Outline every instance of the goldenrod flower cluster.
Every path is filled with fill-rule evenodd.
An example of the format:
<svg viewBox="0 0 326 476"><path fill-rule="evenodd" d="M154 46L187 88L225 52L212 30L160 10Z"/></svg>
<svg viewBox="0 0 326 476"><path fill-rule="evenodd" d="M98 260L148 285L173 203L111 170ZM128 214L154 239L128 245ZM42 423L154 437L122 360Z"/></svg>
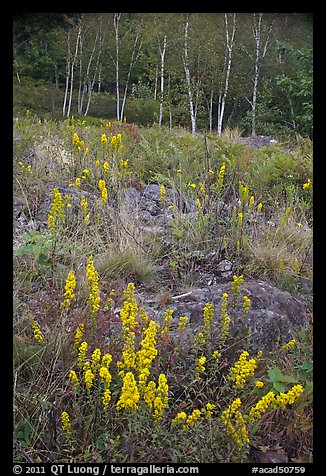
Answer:
<svg viewBox="0 0 326 476"><path fill-rule="evenodd" d="M85 180L89 177L90 173L89 169L84 169L83 172L83 174L81 178Z"/></svg>
<svg viewBox="0 0 326 476"><path fill-rule="evenodd" d="M201 417L205 419L210 419L213 414L215 408L215 404L207 403L205 407L201 409L194 409L191 414L187 415L184 411L178 413L172 421L172 425L181 424L184 431L185 430L195 425L196 421L198 421Z"/></svg>
<svg viewBox="0 0 326 476"><path fill-rule="evenodd" d="M109 164L106 160L103 164L103 169L105 174L107 175L109 171Z"/></svg>
<svg viewBox="0 0 326 476"><path fill-rule="evenodd" d="M239 182L239 193L242 204L246 204L248 202L249 194L249 190L248 186L244 186L240 180Z"/></svg>
<svg viewBox="0 0 326 476"><path fill-rule="evenodd" d="M201 373L205 372L205 368L204 364L206 363L206 358L205 356L201 356L196 363L194 375L195 379L198 380L201 378L200 375Z"/></svg>
<svg viewBox="0 0 326 476"><path fill-rule="evenodd" d="M141 349L137 353L137 367L139 375L139 386L141 390L145 385L150 374L150 366L153 360L154 360L158 353L157 349L155 347L156 342L155 337L156 335L157 325L152 319L149 323L148 327L145 331L145 336L141 343Z"/></svg>
<svg viewBox="0 0 326 476"><path fill-rule="evenodd" d="M101 192L101 202L103 205L107 202L108 198L108 192L107 190L105 181L101 179L98 183L98 186Z"/></svg>
<svg viewBox="0 0 326 476"><path fill-rule="evenodd" d="M294 404L295 400L303 393L303 387L299 384L294 386L286 393L281 393L276 397L275 406L278 408L285 409L287 404Z"/></svg>
<svg viewBox="0 0 326 476"><path fill-rule="evenodd" d="M156 384L154 381L150 381L146 386L143 391L143 396L146 403L150 408L151 410L153 405L153 404L156 394Z"/></svg>
<svg viewBox="0 0 326 476"><path fill-rule="evenodd" d="M173 321L173 319L172 315L174 311L175 310L167 309L164 313L164 318L163 322L164 326L161 329L161 333L163 334L169 331L169 329Z"/></svg>
<svg viewBox="0 0 326 476"><path fill-rule="evenodd" d="M36 321L37 320L32 320L32 328L34 332L34 339L39 343L43 344L44 342L44 338L43 334L38 325Z"/></svg>
<svg viewBox="0 0 326 476"><path fill-rule="evenodd" d="M228 379L234 381L234 386L238 388L243 388L248 378L252 377L257 366L257 359L252 359L248 360L249 354L247 351L243 351L238 360L231 369L228 376Z"/></svg>
<svg viewBox="0 0 326 476"><path fill-rule="evenodd" d="M62 426L62 431L68 435L70 435L72 430L71 425L70 418L67 412L64 411L61 416Z"/></svg>
<svg viewBox="0 0 326 476"><path fill-rule="evenodd" d="M88 203L84 195L81 197L81 201L80 204L84 217L84 223L88 224L89 222L90 217L88 207Z"/></svg>
<svg viewBox="0 0 326 476"><path fill-rule="evenodd" d="M260 213L261 213L262 209L262 205L263 207L262 203L259 203L257 206L257 212Z"/></svg>
<svg viewBox="0 0 326 476"><path fill-rule="evenodd" d="M257 381L256 380L255 385L258 389L262 389L264 387L264 383L261 381Z"/></svg>
<svg viewBox="0 0 326 476"><path fill-rule="evenodd" d="M55 187L52 192L52 200L51 207L50 211L48 215L48 227L51 233L55 233L57 231L57 227L60 222L63 222L64 218L64 211L63 213L64 205L64 201L60 192L58 188L56 187Z"/></svg>
<svg viewBox="0 0 326 476"><path fill-rule="evenodd" d="M130 331L134 331L138 324L136 320L137 315L138 311L138 306L137 302L135 298L135 287L133 283L128 283L127 290L123 290L125 299L122 309L120 311L120 315L123 327Z"/></svg>
<svg viewBox="0 0 326 476"><path fill-rule="evenodd" d="M127 372L123 379L123 383L122 392L120 397L117 403L117 410L120 410L124 408L129 410L133 410L137 409L140 396L134 376L132 372Z"/></svg>
<svg viewBox="0 0 326 476"><path fill-rule="evenodd" d="M297 341L294 339L292 340L291 340L282 346L281 345L281 350L287 350L296 345Z"/></svg>
<svg viewBox="0 0 326 476"><path fill-rule="evenodd" d="M251 301L247 296L243 296L243 316L245 321L246 319L246 318L250 309L251 305Z"/></svg>
<svg viewBox="0 0 326 476"><path fill-rule="evenodd" d="M238 276L234 275L233 278L233 280L231 284L232 293L235 298L240 292L240 287L244 280L244 279L243 275Z"/></svg>
<svg viewBox="0 0 326 476"><path fill-rule="evenodd" d="M79 324L75 334L73 352L76 352L81 342L83 335L85 331L85 325L83 324Z"/></svg>
<svg viewBox="0 0 326 476"><path fill-rule="evenodd" d="M103 133L101 138L101 142L103 146L106 146L107 142L108 144L108 139L105 133Z"/></svg>
<svg viewBox="0 0 326 476"><path fill-rule="evenodd" d="M307 182L303 184L303 188L304 190L308 190L310 187L311 183L311 179L309 178L308 178Z"/></svg>
<svg viewBox="0 0 326 476"><path fill-rule="evenodd" d="M93 352L91 358L92 363L91 368L94 373L98 370L100 366L99 364L101 357L101 352L99 348L96 348Z"/></svg>
<svg viewBox="0 0 326 476"><path fill-rule="evenodd" d="M185 316L181 316L179 319L178 328L179 331L183 331L185 330L189 320L189 318Z"/></svg>
<svg viewBox="0 0 326 476"><path fill-rule="evenodd" d="M242 414L239 410L242 402L238 397L222 413L221 418L226 427L227 432L237 446L240 451L245 444L249 443L249 438L244 416Z"/></svg>
<svg viewBox="0 0 326 476"><path fill-rule="evenodd" d="M136 357L134 339L135 341L135 336L134 332L125 329L123 336L124 338L124 348L122 354L123 358L123 362L119 361L117 363L118 368L121 369L118 375L123 378L127 369L129 371L136 368Z"/></svg>
<svg viewBox="0 0 326 476"><path fill-rule="evenodd" d="M213 324L214 318L214 309L213 304L210 302L205 305L203 310L204 318L204 334L208 337L211 335L212 331Z"/></svg>
<svg viewBox="0 0 326 476"><path fill-rule="evenodd" d="M259 400L256 405L252 408L251 409L249 413L249 420L252 422L261 418L262 414L266 412L269 407L275 402L275 396L274 392L270 391Z"/></svg>
<svg viewBox="0 0 326 476"><path fill-rule="evenodd" d="M254 200L255 200L253 195L252 195L249 200L249 211L252 211L253 209L254 204Z"/></svg>
<svg viewBox="0 0 326 476"><path fill-rule="evenodd" d="M159 376L158 383L156 391L156 396L153 402L154 418L157 420L161 420L163 412L168 402L168 387L167 380L164 374L161 373Z"/></svg>
<svg viewBox="0 0 326 476"><path fill-rule="evenodd" d="M122 136L121 134L117 134L112 137L110 144L112 149L115 150L120 151L122 147Z"/></svg>
<svg viewBox="0 0 326 476"><path fill-rule="evenodd" d="M91 306L91 316L93 317L95 313L99 310L100 306L100 302L99 287L98 283L99 279L97 271L95 269L93 258L91 255L88 260L86 271L86 275L88 284L89 293L88 302Z"/></svg>
<svg viewBox="0 0 326 476"><path fill-rule="evenodd" d="M80 188L81 184L81 180L79 177L75 179L75 184L77 188Z"/></svg>
<svg viewBox="0 0 326 476"><path fill-rule="evenodd" d="M75 275L73 270L71 270L68 274L66 281L65 288L64 296L65 298L63 302L61 304L62 307L67 308L71 305L71 300L76 300L76 297L74 292L75 290L76 284L76 280Z"/></svg>
<svg viewBox="0 0 326 476"><path fill-rule="evenodd" d="M218 191L222 188L224 181L225 171L226 167L225 162L221 165L219 172L218 173L217 183Z"/></svg>
<svg viewBox="0 0 326 476"><path fill-rule="evenodd" d="M164 203L166 199L166 190L163 184L160 188L160 199L162 203Z"/></svg>
<svg viewBox="0 0 326 476"><path fill-rule="evenodd" d="M222 298L221 308L220 329L220 337L219 344L221 348L224 344L229 334L229 325L230 327L231 318L229 317L227 309L228 305L228 295L227 293L223 293Z"/></svg>
<svg viewBox="0 0 326 476"><path fill-rule="evenodd" d="M72 384L76 389L80 384L78 377L75 371L74 370L70 370L69 375L70 380Z"/></svg>
<svg viewBox="0 0 326 476"><path fill-rule="evenodd" d="M93 381L95 377L95 375L90 368L85 370L84 378L85 384L87 389L90 389L93 384Z"/></svg>
<svg viewBox="0 0 326 476"><path fill-rule="evenodd" d="M88 345L85 341L81 343L78 350L78 359L77 364L79 368L82 368L85 360L86 358L86 354L88 349Z"/></svg>

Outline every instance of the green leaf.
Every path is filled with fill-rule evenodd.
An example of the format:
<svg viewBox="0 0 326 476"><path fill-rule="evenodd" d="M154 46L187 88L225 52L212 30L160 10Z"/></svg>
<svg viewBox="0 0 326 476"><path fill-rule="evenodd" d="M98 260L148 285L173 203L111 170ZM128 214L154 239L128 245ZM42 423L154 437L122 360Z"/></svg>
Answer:
<svg viewBox="0 0 326 476"><path fill-rule="evenodd" d="M49 266L51 265L51 261L48 257L48 256L42 253L38 256L38 263L45 266Z"/></svg>
<svg viewBox="0 0 326 476"><path fill-rule="evenodd" d="M269 377L271 382L278 381L280 381L282 374L281 370L277 367L274 367L270 369L269 368L268 373Z"/></svg>
<svg viewBox="0 0 326 476"><path fill-rule="evenodd" d="M313 369L313 363L310 361L306 361L308 362L304 362L301 366L296 366L295 368L299 370L305 371L309 371Z"/></svg>
<svg viewBox="0 0 326 476"><path fill-rule="evenodd" d="M276 390L281 393L282 391L282 393L286 391L286 389L284 385L278 381L273 381L273 386L275 389Z"/></svg>

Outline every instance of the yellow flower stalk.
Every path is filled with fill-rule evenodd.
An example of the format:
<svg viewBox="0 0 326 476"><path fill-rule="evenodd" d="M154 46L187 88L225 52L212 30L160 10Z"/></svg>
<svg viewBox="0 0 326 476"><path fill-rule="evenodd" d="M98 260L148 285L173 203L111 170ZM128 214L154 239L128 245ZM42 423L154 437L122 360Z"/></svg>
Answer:
<svg viewBox="0 0 326 476"><path fill-rule="evenodd" d="M135 410L138 408L138 404L140 396L137 386L136 381L132 372L127 372L123 379L123 383L122 392L116 407L118 411L124 408L128 410Z"/></svg>
<svg viewBox="0 0 326 476"><path fill-rule="evenodd" d="M199 419L200 419L201 415L201 410L197 409L195 409L188 417L185 423L185 424L187 427L191 427L194 426L195 422Z"/></svg>
<svg viewBox="0 0 326 476"><path fill-rule="evenodd" d="M226 427L227 432L237 446L238 449L241 450L245 444L249 443L249 439L248 432L246 427L245 420L242 414L239 410L242 402L238 397L222 413L221 418Z"/></svg>
<svg viewBox="0 0 326 476"><path fill-rule="evenodd" d="M138 306L137 302L135 298L135 287L133 283L129 283L126 290L124 290L124 294L125 300L122 308L120 311L120 317L124 328L129 330L134 331L138 325L136 319L138 311Z"/></svg>
<svg viewBox="0 0 326 476"><path fill-rule="evenodd" d="M164 374L161 373L159 376L157 388L156 392L156 396L153 403L154 417L157 421L162 419L163 412L168 402L168 387L167 380Z"/></svg>
<svg viewBox="0 0 326 476"><path fill-rule="evenodd" d="M81 179L80 178L76 178L75 183L76 187L79 188L80 188L81 184Z"/></svg>
<svg viewBox="0 0 326 476"><path fill-rule="evenodd" d="M62 430L65 434L69 436L71 433L72 429L71 425L70 418L67 412L63 411L61 415L62 426Z"/></svg>
<svg viewBox="0 0 326 476"><path fill-rule="evenodd" d="M107 367L100 367L99 374L99 375L105 384L106 388L109 387L110 383L111 383L112 377Z"/></svg>
<svg viewBox="0 0 326 476"><path fill-rule="evenodd" d="M255 385L258 389L262 389L264 387L264 383L261 381L257 381L256 380Z"/></svg>
<svg viewBox="0 0 326 476"><path fill-rule="evenodd" d="M166 199L166 190L164 186L165 185L161 185L160 190L160 199L162 203L164 203Z"/></svg>
<svg viewBox="0 0 326 476"><path fill-rule="evenodd" d="M73 352L76 352L78 349L82 339L83 335L85 331L85 325L83 324L79 324L75 334Z"/></svg>
<svg viewBox="0 0 326 476"><path fill-rule="evenodd" d="M103 167L104 173L107 175L109 171L109 164L106 160L106 162L104 162Z"/></svg>
<svg viewBox="0 0 326 476"><path fill-rule="evenodd" d="M81 343L78 350L78 357L77 366L80 368L82 368L86 357L87 349L88 351L88 345L85 341Z"/></svg>
<svg viewBox="0 0 326 476"><path fill-rule="evenodd" d="M101 142L103 146L107 146L105 145L109 142L108 141L106 134L103 133L101 138Z"/></svg>
<svg viewBox="0 0 326 476"><path fill-rule="evenodd" d="M100 308L100 304L99 285L98 283L99 279L98 274L95 268L93 258L91 255L88 260L86 271L86 275L88 286L89 292L89 296L87 302L91 307L91 316L93 319L95 314Z"/></svg>
<svg viewBox="0 0 326 476"><path fill-rule="evenodd" d="M53 233L57 232L58 225L64 221L64 201L59 189L55 187L52 192L52 201L50 211L48 215L48 227L50 232Z"/></svg>
<svg viewBox="0 0 326 476"><path fill-rule="evenodd" d="M173 321L173 319L172 315L174 311L174 310L167 309L164 313L163 328L162 326L161 333L163 334L168 332L170 328Z"/></svg>
<svg viewBox="0 0 326 476"><path fill-rule="evenodd" d="M204 306L203 315L204 313L204 335L207 337L211 336L213 327L214 317L214 309L213 304L210 302Z"/></svg>
<svg viewBox="0 0 326 476"><path fill-rule="evenodd" d="M224 344L229 334L229 327L231 322L231 318L229 317L227 308L228 306L228 293L223 293L222 298L221 308L220 329L220 336L219 343L220 349Z"/></svg>
<svg viewBox="0 0 326 476"><path fill-rule="evenodd" d="M108 192L107 190L105 181L101 179L102 180L99 180L98 186L101 192L101 200L100 200L103 205L107 202L108 198Z"/></svg>
<svg viewBox="0 0 326 476"><path fill-rule="evenodd" d="M76 297L74 292L75 290L76 284L76 280L75 275L73 270L71 270L68 275L66 280L64 297L65 297L64 301L61 304L62 307L67 308L71 305L71 300L76 300Z"/></svg>
<svg viewBox="0 0 326 476"><path fill-rule="evenodd" d="M184 424L187 418L187 414L183 411L181 413L180 411L172 421L172 425L181 424L185 425Z"/></svg>
<svg viewBox="0 0 326 476"><path fill-rule="evenodd" d="M201 379L200 374L204 372L205 372L205 366L206 358L205 356L201 356L196 363L194 375L194 377L196 380L200 380Z"/></svg>
<svg viewBox="0 0 326 476"><path fill-rule="evenodd" d="M189 318L185 316L181 316L179 319L178 328L179 331L183 331L185 330L189 320Z"/></svg>
<svg viewBox="0 0 326 476"><path fill-rule="evenodd" d="M261 213L263 205L261 204L263 203L259 203L257 206L257 212L260 213Z"/></svg>
<svg viewBox="0 0 326 476"><path fill-rule="evenodd" d="M308 178L307 182L303 184L303 188L304 190L308 190L310 187L311 183L311 179L309 178Z"/></svg>
<svg viewBox="0 0 326 476"><path fill-rule="evenodd" d="M94 373L97 371L100 366L99 364L101 357L101 352L99 348L96 348L93 352L91 358L92 363L91 368Z"/></svg>
<svg viewBox="0 0 326 476"><path fill-rule="evenodd" d="M156 395L156 384L154 381L150 381L146 386L143 391L143 396L144 400L149 407L151 409L152 409L154 400Z"/></svg>
<svg viewBox="0 0 326 476"><path fill-rule="evenodd" d="M295 339L293 339L286 343L287 344L282 345L280 349L282 350L286 350L290 349L290 348L295 346L297 342Z"/></svg>
<svg viewBox="0 0 326 476"><path fill-rule="evenodd" d="M102 400L103 407L104 411L106 411L108 407L109 403L111 399L111 393L109 389L107 388L104 392Z"/></svg>
<svg viewBox="0 0 326 476"><path fill-rule="evenodd" d="M34 338L38 343L43 344L44 344L44 338L43 334L38 325L36 321L37 320L32 320L32 328L34 332Z"/></svg>
<svg viewBox="0 0 326 476"><path fill-rule="evenodd" d="M228 379L234 382L234 387L239 388L243 388L247 380L254 375L254 372L257 366L257 359L252 359L248 360L249 354L247 351L243 351L238 360L231 369L228 376Z"/></svg>
<svg viewBox="0 0 326 476"><path fill-rule="evenodd" d="M217 180L217 193L221 193L220 192L222 188L224 183L224 179L226 167L225 162L223 162L218 173Z"/></svg>
<svg viewBox="0 0 326 476"><path fill-rule="evenodd" d="M92 387L94 378L95 378L95 374L89 369L85 371L84 378L85 384L87 389L90 389Z"/></svg>
<svg viewBox="0 0 326 476"><path fill-rule="evenodd" d="M76 389L80 384L78 377L75 371L74 370L70 370L69 375L70 380L72 384Z"/></svg>
<svg viewBox="0 0 326 476"><path fill-rule="evenodd" d="M153 360L154 360L158 353L157 349L155 347L156 342L155 337L156 337L157 325L152 319L149 323L148 327L145 331L145 335L141 343L141 349L137 353L136 357L137 361L137 366L139 377L139 387L141 390L145 387L148 377L150 373L150 366Z"/></svg>
<svg viewBox="0 0 326 476"><path fill-rule="evenodd" d="M251 306L251 300L247 297L249 296L243 296L243 317L245 322L247 317L247 316Z"/></svg>

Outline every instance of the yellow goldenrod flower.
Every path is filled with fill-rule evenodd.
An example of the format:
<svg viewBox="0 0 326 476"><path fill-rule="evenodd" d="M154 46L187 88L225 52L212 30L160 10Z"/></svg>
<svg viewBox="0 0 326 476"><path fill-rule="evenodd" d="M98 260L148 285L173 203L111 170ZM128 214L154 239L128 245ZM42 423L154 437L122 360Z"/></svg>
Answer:
<svg viewBox="0 0 326 476"><path fill-rule="evenodd" d="M164 409L167 405L168 401L168 387L167 380L164 374L161 373L159 376L157 388L156 392L156 396L153 403L154 417L157 420L161 420Z"/></svg>
<svg viewBox="0 0 326 476"><path fill-rule="evenodd" d="M255 386L259 389L260 389L264 387L264 383L261 381L257 381L256 383L255 381Z"/></svg>
<svg viewBox="0 0 326 476"><path fill-rule="evenodd" d="M291 404L292 405L299 396L303 393L303 389L302 385L299 384L294 386L287 392L285 393L280 393L275 399L274 405L277 408L285 409L287 404Z"/></svg>
<svg viewBox="0 0 326 476"><path fill-rule="evenodd" d="M238 276L234 275L233 278L233 280L231 284L232 293L235 298L237 297L240 292L240 287L244 280L244 279L243 275Z"/></svg>
<svg viewBox="0 0 326 476"><path fill-rule="evenodd" d="M94 374L99 367L99 363L101 358L101 352L99 348L96 348L93 352L91 357L92 365L91 367Z"/></svg>
<svg viewBox="0 0 326 476"><path fill-rule="evenodd" d="M163 184L160 188L160 199L162 203L164 203L166 199L166 190Z"/></svg>
<svg viewBox="0 0 326 476"><path fill-rule="evenodd" d="M90 389L92 387L93 383L93 381L95 377L94 373L89 369L85 371L84 378L85 384L87 389Z"/></svg>
<svg viewBox="0 0 326 476"><path fill-rule="evenodd" d="M251 301L247 296L243 296L243 315L244 321L245 321L251 306Z"/></svg>
<svg viewBox="0 0 326 476"><path fill-rule="evenodd" d="M138 406L138 402L140 398L140 396L134 376L132 372L127 372L123 379L123 383L122 392L116 407L118 411L124 408L128 410L136 410Z"/></svg>
<svg viewBox="0 0 326 476"><path fill-rule="evenodd" d="M200 380L200 373L206 372L205 371L205 367L204 365L206 361L206 357L205 356L201 356L196 363L194 375L194 377L196 380Z"/></svg>
<svg viewBox="0 0 326 476"><path fill-rule="evenodd" d="M228 376L228 379L234 381L234 387L239 388L243 388L248 378L252 377L257 366L257 362L256 359L252 359L248 360L249 354L247 351L243 351L238 360L231 369Z"/></svg>
<svg viewBox="0 0 326 476"><path fill-rule="evenodd" d="M108 141L106 134L103 133L101 138L101 142L104 147L107 143Z"/></svg>
<svg viewBox="0 0 326 476"><path fill-rule="evenodd" d="M74 370L70 370L69 375L70 380L73 386L76 388L80 385L79 380L75 371Z"/></svg>
<svg viewBox="0 0 326 476"><path fill-rule="evenodd" d="M94 261L91 255L88 260L86 271L86 276L88 284L89 296L87 302L91 307L91 316L93 317L95 313L99 310L100 306L100 302L99 287L98 282L99 280L97 271L95 270Z"/></svg>
<svg viewBox="0 0 326 476"><path fill-rule="evenodd" d="M212 353L212 357L215 359L215 363L218 363L221 357L221 353L219 351L215 351Z"/></svg>
<svg viewBox="0 0 326 476"><path fill-rule="evenodd" d="M135 287L133 283L129 283L126 290L124 290L124 294L125 300L122 308L120 311L120 315L123 327L128 329L134 331L138 324L136 321L136 317L138 312L138 306L137 302L135 298Z"/></svg>
<svg viewBox="0 0 326 476"><path fill-rule="evenodd" d="M101 202L103 205L107 202L108 198L108 192L106 186L106 184L104 180L99 180L98 186L101 191Z"/></svg>
<svg viewBox="0 0 326 476"><path fill-rule="evenodd" d="M75 334L75 340L73 350L73 352L76 352L81 342L85 329L85 325L83 324L79 324Z"/></svg>
<svg viewBox="0 0 326 476"><path fill-rule="evenodd" d="M254 196L252 195L249 200L249 211L252 211L254 204Z"/></svg>
<svg viewBox="0 0 326 476"><path fill-rule="evenodd" d="M304 190L308 190L310 187L311 183L311 179L309 178L308 178L307 182L303 184L303 188Z"/></svg>
<svg viewBox="0 0 326 476"><path fill-rule="evenodd" d="M241 450L245 444L249 443L248 431L246 427L245 420L241 412L238 410L241 405L241 401L238 397L222 413L221 421L225 424L227 433L229 434L239 450Z"/></svg>
<svg viewBox="0 0 326 476"><path fill-rule="evenodd" d="M146 330L145 331L145 335L141 343L141 348L138 352L136 357L137 359L137 367L139 375L139 388L143 389L145 385L150 372L150 366L153 360L154 360L158 353L157 349L155 349L156 340L155 339L157 327L155 321L151 320Z"/></svg>
<svg viewBox="0 0 326 476"><path fill-rule="evenodd" d="M259 203L257 206L257 212L260 213L261 213L262 209L262 205L263 207L262 203Z"/></svg>
<svg viewBox="0 0 326 476"><path fill-rule="evenodd" d="M76 178L75 183L75 184L79 189L81 184L81 179L80 178Z"/></svg>
<svg viewBox="0 0 326 476"><path fill-rule="evenodd" d="M70 418L67 412L63 412L61 416L62 426L62 430L65 434L70 435L72 430L71 425Z"/></svg>
<svg viewBox="0 0 326 476"><path fill-rule="evenodd" d="M88 349L88 345L85 341L81 343L78 350L78 359L77 363L78 367L82 368L83 366L84 361L86 357L86 353Z"/></svg>
<svg viewBox="0 0 326 476"><path fill-rule="evenodd" d="M199 409L195 409L188 417L185 423L185 424L187 427L191 427L194 426L195 422L201 417L201 412Z"/></svg>
<svg viewBox="0 0 326 476"><path fill-rule="evenodd" d="M204 333L207 337L211 335L213 326L214 318L214 309L213 304L210 302L205 305L203 310L204 318Z"/></svg>
<svg viewBox="0 0 326 476"><path fill-rule="evenodd" d="M51 233L54 233L57 229L58 224L64 221L64 201L62 196L58 188L55 187L52 192L52 200L51 207L50 211L48 215L48 226Z"/></svg>
<svg viewBox="0 0 326 476"><path fill-rule="evenodd" d="M218 175L217 180L217 190L219 193L223 185L224 181L225 171L226 167L225 162L221 165Z"/></svg>
<svg viewBox="0 0 326 476"><path fill-rule="evenodd" d="M178 328L179 331L184 331L186 328L187 324L189 320L189 318L185 316L181 316L179 319Z"/></svg>
<svg viewBox="0 0 326 476"><path fill-rule="evenodd" d="M270 391L259 400L254 407L252 407L249 413L249 420L252 422L257 420L261 418L262 414L266 412L268 408L274 404L275 400L275 396L274 392Z"/></svg>
<svg viewBox="0 0 326 476"><path fill-rule="evenodd" d="M111 393L109 389L107 388L104 392L102 400L103 407L104 411L106 411L108 407L109 403L111 399Z"/></svg>
<svg viewBox="0 0 326 476"><path fill-rule="evenodd" d="M164 311L164 319L163 321L164 327L162 327L161 332L162 334L168 332L173 320L172 313L173 315L174 310L168 309Z"/></svg>
<svg viewBox="0 0 326 476"><path fill-rule="evenodd" d="M89 153L89 149L87 146L85 150L85 155L87 156Z"/></svg>
<svg viewBox="0 0 326 476"><path fill-rule="evenodd" d="M281 347L280 349L283 350L287 350L292 347L296 345L297 341L294 339L292 340L291 340L282 346Z"/></svg>
<svg viewBox="0 0 326 476"><path fill-rule="evenodd" d="M208 403L207 403L205 407L201 410L202 415L205 419L209 419L213 414L213 412L216 406L214 404Z"/></svg>
<svg viewBox="0 0 326 476"><path fill-rule="evenodd" d="M231 322L231 318L229 317L227 309L228 305L228 295L227 293L223 293L222 298L221 308L220 329L220 335L219 344L220 348L223 346L229 334L229 327Z"/></svg>
<svg viewBox="0 0 326 476"><path fill-rule="evenodd" d="M190 182L189 181L188 186L195 189L196 188L196 184Z"/></svg>
<svg viewBox="0 0 326 476"><path fill-rule="evenodd" d="M36 321L37 320L32 320L32 328L34 332L34 338L38 343L42 344L44 343L44 339L43 334L38 325Z"/></svg>
<svg viewBox="0 0 326 476"><path fill-rule="evenodd" d="M106 386L106 388L110 385L112 378L112 377L107 367L100 367L99 374L99 375L102 379Z"/></svg>
<svg viewBox="0 0 326 476"><path fill-rule="evenodd" d="M75 296L74 292L76 285L76 280L73 269L71 270L68 275L66 280L64 298L65 296L65 300L61 303L62 307L67 308L70 306L71 300L76 300L76 296Z"/></svg>
<svg viewBox="0 0 326 476"><path fill-rule="evenodd" d="M154 381L150 381L146 386L143 391L143 396L146 403L150 408L151 410L153 405L153 404L156 394L156 384Z"/></svg>
<svg viewBox="0 0 326 476"><path fill-rule="evenodd" d="M243 218L243 214L244 213L240 212L239 211L237 220L240 226L241 224L242 226Z"/></svg>
<svg viewBox="0 0 326 476"><path fill-rule="evenodd" d="M101 367L105 367L109 368L110 365L112 361L112 355L109 353L107 353L102 356L101 365Z"/></svg>
<svg viewBox="0 0 326 476"><path fill-rule="evenodd" d="M80 142L78 134L75 132L74 132L72 141L73 145L76 145L74 146L78 147Z"/></svg>
<svg viewBox="0 0 326 476"><path fill-rule="evenodd" d="M187 418L187 414L183 411L181 413L180 411L172 421L172 425L178 424L180 423L184 424L184 423Z"/></svg>
<svg viewBox="0 0 326 476"><path fill-rule="evenodd" d="M106 160L106 162L104 162L103 167L104 173L107 175L109 171L109 164Z"/></svg>

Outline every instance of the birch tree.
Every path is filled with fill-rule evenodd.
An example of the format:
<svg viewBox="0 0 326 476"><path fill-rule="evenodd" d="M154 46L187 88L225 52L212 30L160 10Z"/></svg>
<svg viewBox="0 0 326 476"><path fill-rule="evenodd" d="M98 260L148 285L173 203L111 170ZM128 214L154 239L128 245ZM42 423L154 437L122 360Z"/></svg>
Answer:
<svg viewBox="0 0 326 476"><path fill-rule="evenodd" d="M82 24L81 19L78 24L78 30L77 34L75 51L73 56L71 52L70 41L70 35L69 31L67 36L68 50L67 60L66 77L66 86L64 99L63 110L63 116L70 117L71 108L73 92L74 80L74 71L76 59L78 54L81 40L82 28ZM68 106L67 103L68 93L69 95ZM70 91L69 88L69 82L70 84Z"/></svg>
<svg viewBox="0 0 326 476"><path fill-rule="evenodd" d="M159 125L161 128L163 116L163 110L164 90L164 64L166 49L167 40L167 36L165 35L164 34L163 44L162 48L160 42L159 43L159 50L161 61L161 67L160 96L160 104L159 121Z"/></svg>
<svg viewBox="0 0 326 476"><path fill-rule="evenodd" d="M122 14L120 13L115 13L113 19L115 35L115 59L111 56L113 60L115 66L116 74L116 105L117 121L122 122L124 115L124 111L127 95L128 88L130 80L132 70L139 57L141 49L140 33L141 32L137 31L133 46L126 80L122 99L121 103L121 96L120 73L120 57L119 59L120 51L120 45L119 24Z"/></svg>
<svg viewBox="0 0 326 476"><path fill-rule="evenodd" d="M187 88L189 100L189 106L191 122L192 134L195 135L196 133L196 114L193 97L193 91L191 81L190 68L189 64L188 47L188 38L189 20L189 16L190 15L186 14L184 29L184 41L183 62L184 68Z"/></svg>
<svg viewBox="0 0 326 476"><path fill-rule="evenodd" d="M263 28L262 23L263 17L263 13L255 14L254 12L253 17L253 24L252 31L255 41L255 50L254 71L252 101L247 99L251 106L252 114L251 126L252 130L252 135L256 135L256 122L257 100L257 93L260 74L262 64L266 56L268 49L271 44L271 35L276 18L275 14L272 18L268 27L267 33L265 39L263 37Z"/></svg>
<svg viewBox="0 0 326 476"><path fill-rule="evenodd" d="M225 26L226 40L225 63L225 77L224 81L223 90L221 87L220 93L218 99L217 118L218 134L221 135L222 131L223 120L226 100L228 92L230 75L232 62L232 53L234 45L235 40L236 24L236 15L234 12L232 15L232 25L229 32L228 16L229 14L225 13L224 16ZM211 129L211 115L212 103L213 99L211 93L210 114L210 131Z"/></svg>

